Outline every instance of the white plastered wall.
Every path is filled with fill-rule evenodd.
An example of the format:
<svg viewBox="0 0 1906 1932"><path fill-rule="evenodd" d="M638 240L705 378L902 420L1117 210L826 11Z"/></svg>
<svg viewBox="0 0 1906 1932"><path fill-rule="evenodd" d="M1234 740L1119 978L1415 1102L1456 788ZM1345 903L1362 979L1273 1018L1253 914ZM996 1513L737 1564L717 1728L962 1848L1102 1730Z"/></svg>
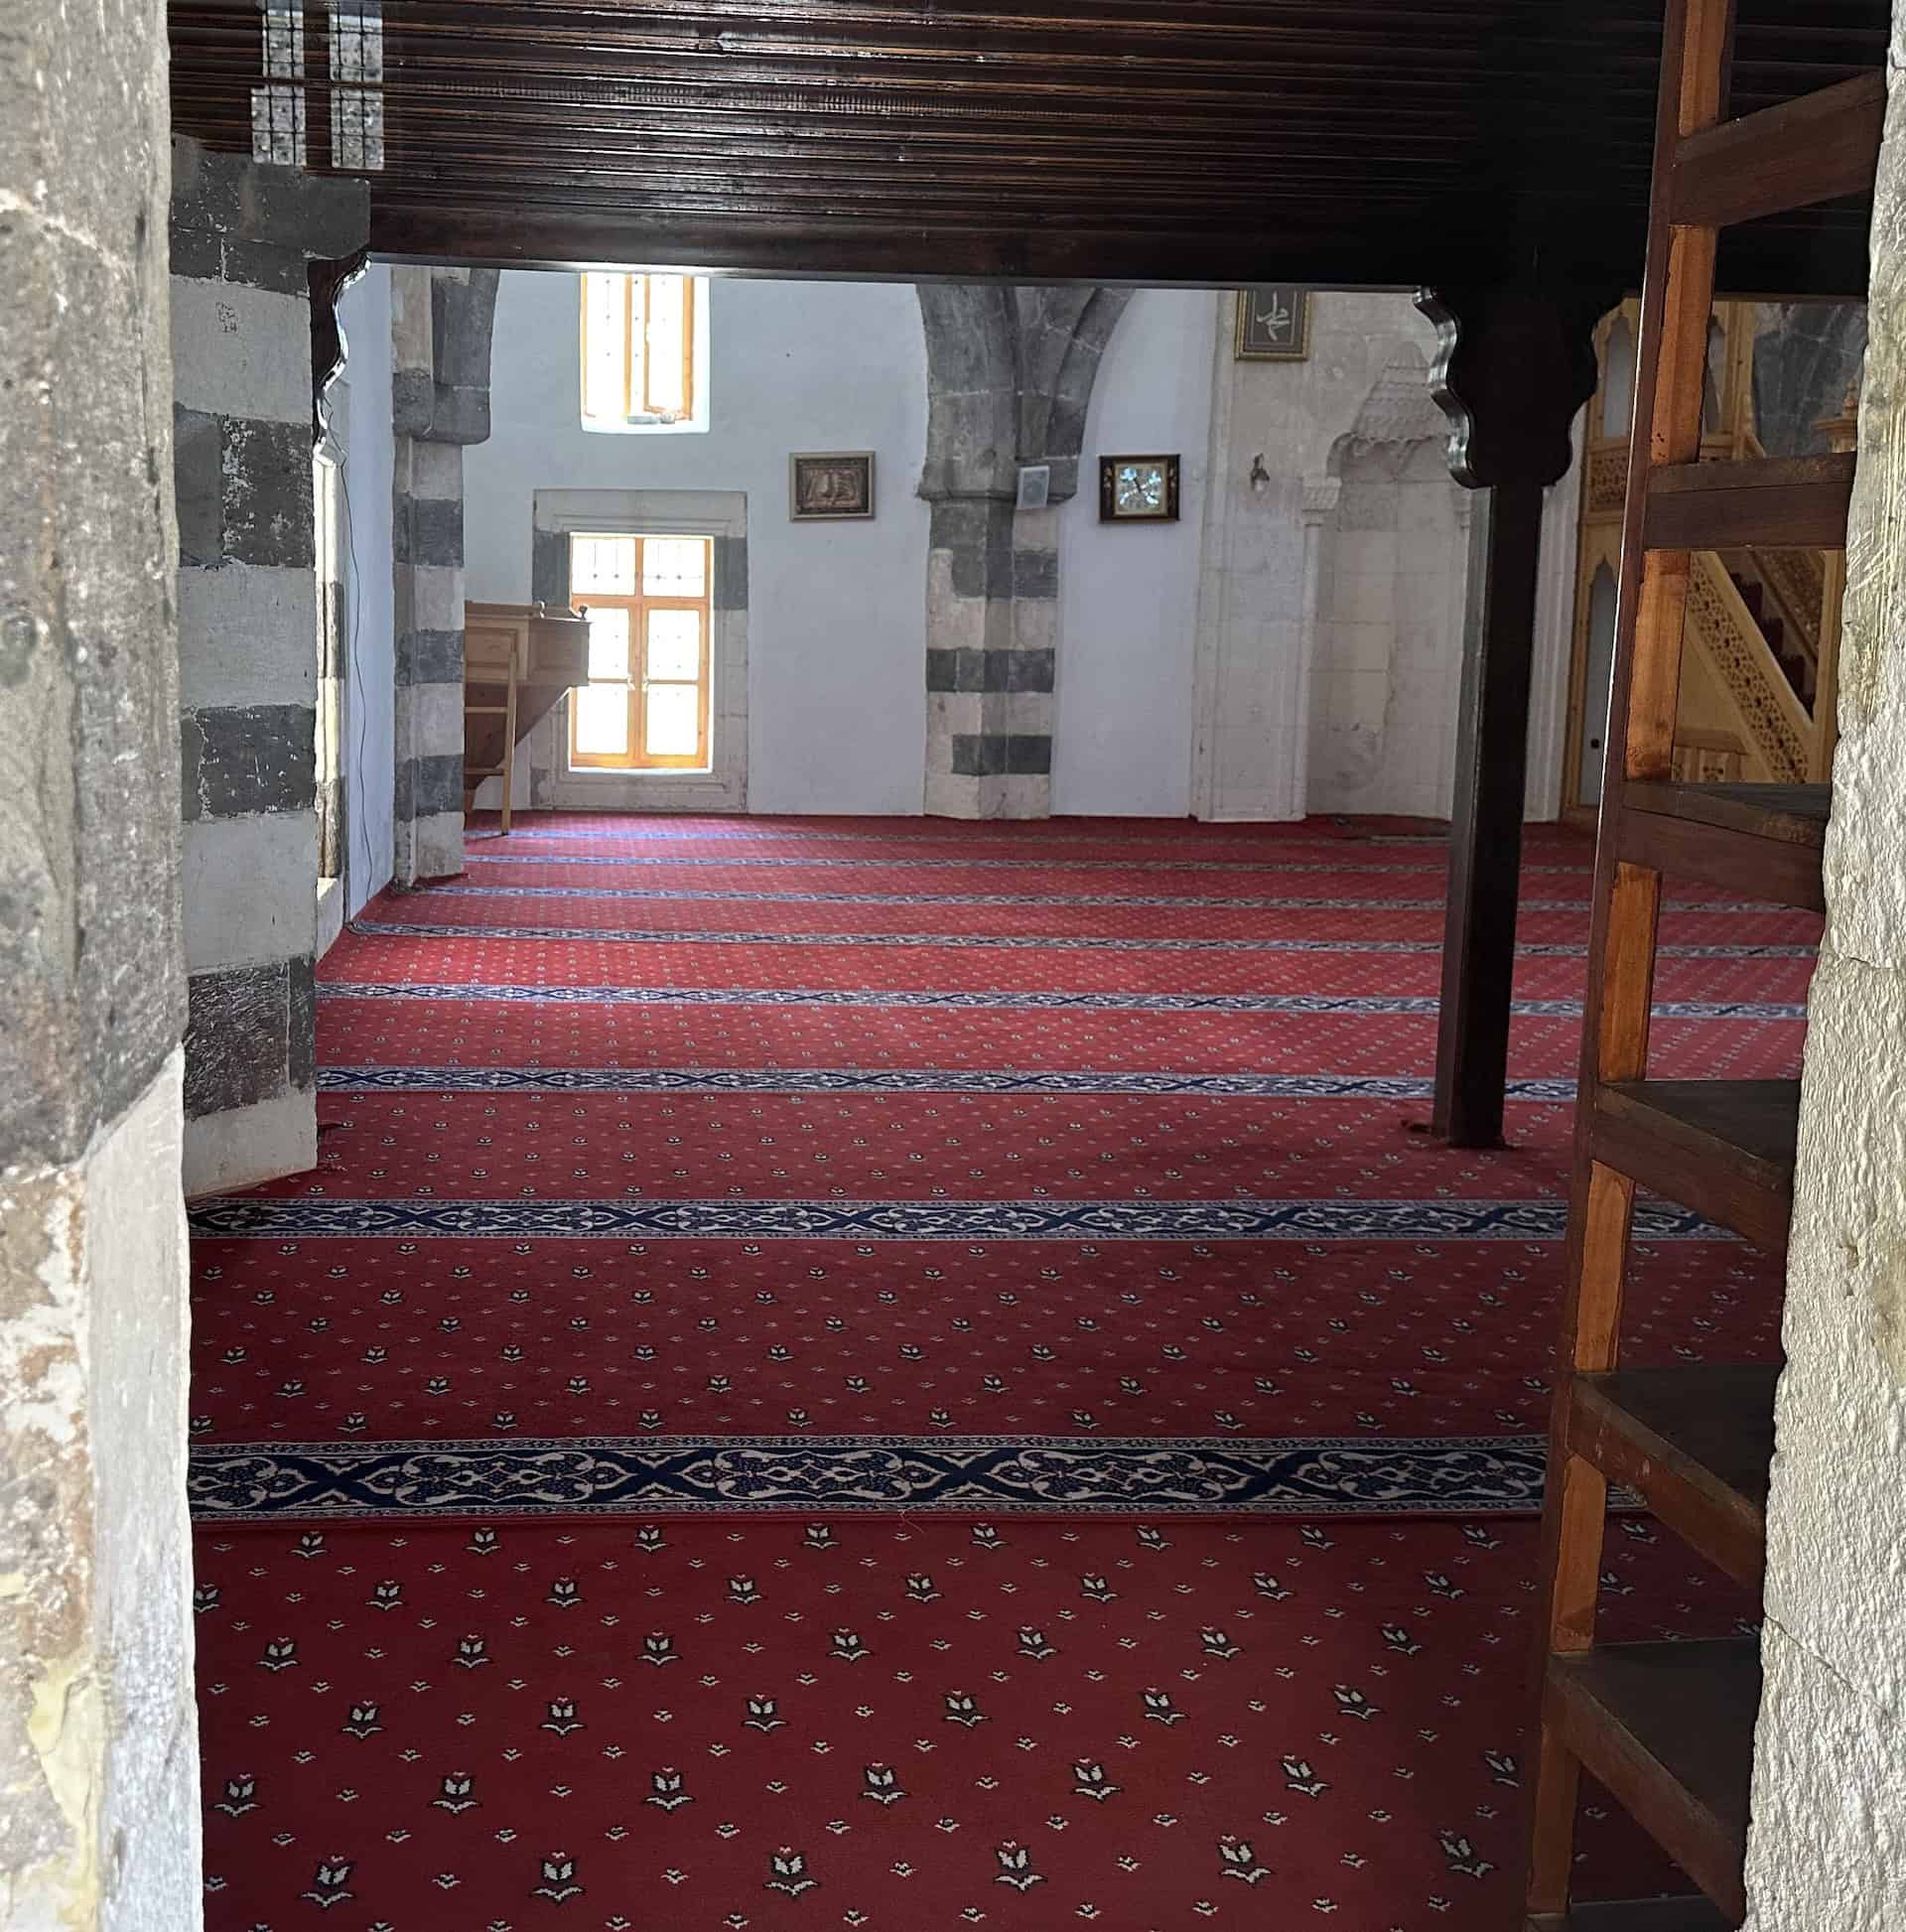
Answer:
<svg viewBox="0 0 1906 1932"><path fill-rule="evenodd" d="M1209 340L1214 310L1229 299L1207 291L1139 291L1113 331L1093 386L1077 496L1059 509L1059 600L1051 809L1058 814L1183 816L1188 812L1194 640L1211 400ZM1180 520L1173 525L1105 524L1097 513L1098 457L1110 454L1178 454L1181 468Z"/></svg>
<svg viewBox="0 0 1906 1932"><path fill-rule="evenodd" d="M492 436L465 453L466 586L472 601L528 602L533 493L540 489L744 491L747 495L749 637L748 808L757 812L918 813L925 739L924 603L928 507L915 493L925 447L926 358L917 299L910 285L726 280L710 283L710 426L706 434L598 434L580 427L576 277L509 271L499 285L491 360ZM791 523L787 517L788 458L793 451L875 450L878 515L869 521Z"/></svg>
<svg viewBox="0 0 1906 1932"><path fill-rule="evenodd" d="M346 916L354 916L391 876L393 859L394 674L391 554L392 544L391 278L389 266L373 263L341 299L338 313L348 349L344 375L333 389L334 431L342 448L346 550L343 585L347 665L346 721L340 759L346 797Z"/></svg>

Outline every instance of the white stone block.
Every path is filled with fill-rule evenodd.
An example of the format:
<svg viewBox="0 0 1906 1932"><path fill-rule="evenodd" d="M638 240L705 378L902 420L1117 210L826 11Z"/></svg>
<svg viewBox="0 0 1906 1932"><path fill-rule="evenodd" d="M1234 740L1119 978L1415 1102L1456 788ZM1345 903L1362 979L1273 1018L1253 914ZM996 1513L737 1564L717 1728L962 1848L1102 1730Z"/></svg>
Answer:
<svg viewBox="0 0 1906 1932"><path fill-rule="evenodd" d="M923 809L927 815L974 820L980 816L978 787L979 780L969 776L956 775L943 768L928 768L923 789Z"/></svg>
<svg viewBox="0 0 1906 1932"><path fill-rule="evenodd" d="M316 704L318 676L316 587L314 571L230 563L216 570L186 569L178 572L180 698L184 708Z"/></svg>
<svg viewBox="0 0 1906 1932"><path fill-rule="evenodd" d="M185 1122L182 1173L187 1197L228 1193L280 1175L307 1173L317 1166L317 1126L315 1093L295 1089L251 1105Z"/></svg>
<svg viewBox="0 0 1906 1932"><path fill-rule="evenodd" d="M416 497L437 500L461 500L464 494L464 450L461 445L412 440L410 450L409 493Z"/></svg>
<svg viewBox="0 0 1906 1932"><path fill-rule="evenodd" d="M988 730L1013 734L1049 735L1054 728L1054 694L1037 692L1012 692L995 695L989 702Z"/></svg>
<svg viewBox="0 0 1906 1932"><path fill-rule="evenodd" d="M318 879L318 826L315 811L187 822L184 828L182 887L187 964L191 973L307 955L315 951Z"/></svg>
<svg viewBox="0 0 1906 1932"><path fill-rule="evenodd" d="M464 623L465 574L461 567L416 565L409 568L412 627L419 630L442 630L461 629Z"/></svg>
<svg viewBox="0 0 1906 1932"><path fill-rule="evenodd" d="M310 422L313 408L309 303L302 297L218 281L174 277L171 286L174 400L180 406L211 415L299 423Z"/></svg>
<svg viewBox="0 0 1906 1932"><path fill-rule="evenodd" d="M395 743L411 756L442 756L463 750L464 738L463 683L398 686L395 691Z"/></svg>
<svg viewBox="0 0 1906 1932"><path fill-rule="evenodd" d="M465 869L465 821L462 812L446 812L423 817L413 822L414 879L446 878L461 875Z"/></svg>
<svg viewBox="0 0 1906 1932"><path fill-rule="evenodd" d="M982 779L982 815L989 818L1021 820L1042 818L1050 816L1050 778L1044 774L1014 774Z"/></svg>

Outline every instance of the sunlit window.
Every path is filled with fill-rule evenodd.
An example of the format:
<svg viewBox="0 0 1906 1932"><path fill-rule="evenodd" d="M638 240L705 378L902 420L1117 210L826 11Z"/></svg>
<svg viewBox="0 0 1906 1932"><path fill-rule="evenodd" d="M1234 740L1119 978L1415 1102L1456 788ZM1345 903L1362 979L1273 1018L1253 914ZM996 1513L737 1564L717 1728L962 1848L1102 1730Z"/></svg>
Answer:
<svg viewBox="0 0 1906 1932"><path fill-rule="evenodd" d="M340 171L375 172L384 166L382 85L384 77L382 0L327 0L322 12L326 54L323 77L330 98L329 149L315 159ZM314 160L307 108L306 11L303 7L267 0L261 7L261 68L264 84L251 88L252 152L254 160L304 168Z"/></svg>
<svg viewBox="0 0 1906 1932"><path fill-rule="evenodd" d="M593 272L581 276L581 411L584 428L604 430L691 425L695 419L697 395L696 344L700 288L695 277Z"/></svg>
<svg viewBox="0 0 1906 1932"><path fill-rule="evenodd" d="M574 534L571 538L571 605L590 619L589 682L571 693L570 758L571 767L633 770L709 769L712 544L708 537Z"/></svg>

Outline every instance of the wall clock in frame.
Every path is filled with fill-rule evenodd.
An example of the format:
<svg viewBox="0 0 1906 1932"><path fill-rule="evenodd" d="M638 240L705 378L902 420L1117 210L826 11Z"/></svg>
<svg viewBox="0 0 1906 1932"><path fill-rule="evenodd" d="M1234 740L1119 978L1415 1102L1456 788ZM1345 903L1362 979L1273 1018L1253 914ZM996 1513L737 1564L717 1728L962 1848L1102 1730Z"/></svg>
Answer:
<svg viewBox="0 0 1906 1932"><path fill-rule="evenodd" d="M1107 522L1175 522L1179 519L1180 460L1177 454L1161 455L1116 455L1100 457L1100 519Z"/></svg>

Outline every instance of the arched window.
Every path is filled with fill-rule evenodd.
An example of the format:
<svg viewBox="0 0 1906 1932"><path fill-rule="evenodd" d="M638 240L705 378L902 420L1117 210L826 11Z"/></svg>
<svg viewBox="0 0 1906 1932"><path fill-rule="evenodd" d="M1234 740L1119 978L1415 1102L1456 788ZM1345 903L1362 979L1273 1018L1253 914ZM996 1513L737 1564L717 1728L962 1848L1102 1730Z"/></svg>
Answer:
<svg viewBox="0 0 1906 1932"><path fill-rule="evenodd" d="M1599 434L1605 438L1627 438L1631 426L1636 350L1634 334L1628 319L1624 316L1616 319L1609 331L1606 341Z"/></svg>

